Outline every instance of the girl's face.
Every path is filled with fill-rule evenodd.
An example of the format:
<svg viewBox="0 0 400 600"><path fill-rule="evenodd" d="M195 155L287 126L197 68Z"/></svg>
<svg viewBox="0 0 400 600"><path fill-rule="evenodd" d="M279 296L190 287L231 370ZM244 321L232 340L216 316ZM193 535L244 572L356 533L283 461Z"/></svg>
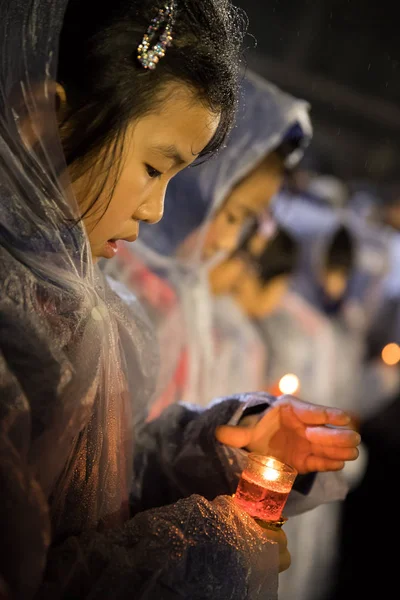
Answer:
<svg viewBox="0 0 400 600"><path fill-rule="evenodd" d="M252 318L263 318L269 315L277 308L288 288L289 282L289 275L284 275L276 276L271 281L266 284L262 283L249 261L239 256L234 256L222 262L211 270L209 274L210 286L214 295L231 295L236 301L247 315Z"/></svg>
<svg viewBox="0 0 400 600"><path fill-rule="evenodd" d="M284 177L284 162L276 153L271 153L244 179L234 188L222 207L217 213L210 225L204 247L204 258L210 258L218 252L224 252L231 253L236 248L240 234L246 221L259 215L267 208L272 199L282 186Z"/></svg>
<svg viewBox="0 0 400 600"><path fill-rule="evenodd" d="M346 291L349 279L348 275L345 271L338 269L333 269L329 270L327 269L322 271L320 279L322 287L326 295L333 301L337 301L341 300L344 295Z"/></svg>
<svg viewBox="0 0 400 600"><path fill-rule="evenodd" d="M184 86L175 84L160 109L137 120L128 127L121 165L118 172L111 172L95 206L85 214L90 206L90 192L95 187L96 177L105 179L101 167L101 157L97 164L71 185L78 201L94 259L113 257L117 251L116 240L134 241L138 237L140 220L150 223L157 223L163 214L165 192L170 179L185 167L191 164L212 138L218 126L219 118L194 97Z"/></svg>
<svg viewBox="0 0 400 600"><path fill-rule="evenodd" d="M222 295L231 294L234 288L241 280L247 267L246 262L238 256L234 256L224 260L209 271L209 280L211 289L214 295Z"/></svg>
<svg viewBox="0 0 400 600"><path fill-rule="evenodd" d="M257 275L249 270L247 270L241 279L240 283L233 292L233 296L247 315L252 318L259 319L265 318L273 312L279 305L288 288L289 282L289 275L280 275L275 277L265 284L261 283Z"/></svg>

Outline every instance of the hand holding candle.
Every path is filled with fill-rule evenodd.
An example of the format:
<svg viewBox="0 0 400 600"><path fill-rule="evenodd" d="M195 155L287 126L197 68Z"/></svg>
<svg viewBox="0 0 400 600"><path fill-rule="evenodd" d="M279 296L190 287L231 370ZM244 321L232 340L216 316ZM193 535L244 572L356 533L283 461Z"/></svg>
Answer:
<svg viewBox="0 0 400 600"><path fill-rule="evenodd" d="M257 423L249 427L241 426L222 426L217 429L216 436L220 442L234 447L245 448L250 451L262 455L271 455L283 462L291 465L301 474L318 471L336 471L342 469L346 461L355 460L358 456L358 446L361 440L359 434L349 427L350 415L339 409L309 403L290 396L281 396Z"/></svg>

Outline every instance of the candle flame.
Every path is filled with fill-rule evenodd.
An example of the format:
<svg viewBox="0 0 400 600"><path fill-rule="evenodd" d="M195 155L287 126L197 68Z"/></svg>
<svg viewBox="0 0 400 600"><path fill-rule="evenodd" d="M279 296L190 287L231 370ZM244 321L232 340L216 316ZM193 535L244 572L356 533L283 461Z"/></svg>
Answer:
<svg viewBox="0 0 400 600"><path fill-rule="evenodd" d="M388 343L383 349L381 354L383 362L388 366L392 366L396 364L400 361L400 346L396 343Z"/></svg>
<svg viewBox="0 0 400 600"><path fill-rule="evenodd" d="M280 379L279 384L279 389L282 394L293 394L298 391L300 386L300 382L297 376L289 373L285 375Z"/></svg>
<svg viewBox="0 0 400 600"><path fill-rule="evenodd" d="M263 475L264 479L268 480L269 481L276 481L279 477L279 471L274 468L274 462L271 458L267 461L267 465L264 471Z"/></svg>

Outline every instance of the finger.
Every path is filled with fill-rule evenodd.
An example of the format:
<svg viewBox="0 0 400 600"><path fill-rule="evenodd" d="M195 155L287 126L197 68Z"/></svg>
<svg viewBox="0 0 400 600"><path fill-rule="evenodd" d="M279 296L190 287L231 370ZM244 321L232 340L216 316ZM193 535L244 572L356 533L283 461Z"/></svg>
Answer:
<svg viewBox="0 0 400 600"><path fill-rule="evenodd" d="M327 416L327 424L338 426L345 426L350 424L352 420L351 416L343 410L337 408L331 407L325 407L325 413Z"/></svg>
<svg viewBox="0 0 400 600"><path fill-rule="evenodd" d="M253 434L253 430L246 427L224 425L217 427L215 434L218 441L223 444L234 447L238 448L242 448L246 446L250 443Z"/></svg>
<svg viewBox="0 0 400 600"><path fill-rule="evenodd" d="M306 468L308 472L317 472L338 471L343 469L345 465L345 461L335 460L311 455L306 458Z"/></svg>
<svg viewBox="0 0 400 600"><path fill-rule="evenodd" d="M287 537L285 533L282 528L277 530L271 529L268 523L264 523L261 521L256 521L264 530L268 538L269 539L275 542L279 545L280 552L283 552L287 547Z"/></svg>
<svg viewBox="0 0 400 600"><path fill-rule="evenodd" d="M264 415L254 428L253 440L257 440L262 438L266 439L266 438L270 439L281 427L281 409L279 406L275 406L267 410Z"/></svg>
<svg viewBox="0 0 400 600"><path fill-rule="evenodd" d="M280 573L286 570L290 567L291 563L291 556L289 550L286 549L284 552L279 554L279 573Z"/></svg>
<svg viewBox="0 0 400 600"><path fill-rule="evenodd" d="M294 413L303 423L313 425L332 424L330 425L343 426L348 425L351 421L350 415L340 409L306 402L295 397L286 395L279 398L274 404L274 406L289 407Z"/></svg>
<svg viewBox="0 0 400 600"><path fill-rule="evenodd" d="M267 537L272 541L278 544L279 550L279 573L289 568L291 561L291 556L289 551L287 547L287 537L283 529L275 530L269 528L268 523L264 523L261 521L256 521L264 530Z"/></svg>
<svg viewBox="0 0 400 600"><path fill-rule="evenodd" d="M357 432L352 429L348 429L328 427L320 427L317 426L313 427L306 427L305 436L312 444L319 444L323 446L357 447L361 442L361 437Z"/></svg>
<svg viewBox="0 0 400 600"><path fill-rule="evenodd" d="M329 446L313 445L311 454L318 457L326 458L334 460L345 461L353 461L357 459L359 455L359 451L358 448L348 447Z"/></svg>

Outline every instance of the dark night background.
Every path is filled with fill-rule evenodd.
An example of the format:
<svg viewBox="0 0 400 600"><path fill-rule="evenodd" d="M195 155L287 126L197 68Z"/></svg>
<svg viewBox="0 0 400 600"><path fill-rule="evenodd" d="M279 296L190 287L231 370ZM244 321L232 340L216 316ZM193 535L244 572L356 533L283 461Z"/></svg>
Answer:
<svg viewBox="0 0 400 600"><path fill-rule="evenodd" d="M322 157L325 169L346 180L367 178L376 182L396 178L400 163L400 53L398 21L395 17L394 4L387 1L371 2L367 0L241 0L235 3L245 10L250 20L250 31L257 39L257 47L249 51L248 60L249 66L288 91L310 101L315 132L313 147ZM255 44L249 36L247 45L251 47Z"/></svg>

